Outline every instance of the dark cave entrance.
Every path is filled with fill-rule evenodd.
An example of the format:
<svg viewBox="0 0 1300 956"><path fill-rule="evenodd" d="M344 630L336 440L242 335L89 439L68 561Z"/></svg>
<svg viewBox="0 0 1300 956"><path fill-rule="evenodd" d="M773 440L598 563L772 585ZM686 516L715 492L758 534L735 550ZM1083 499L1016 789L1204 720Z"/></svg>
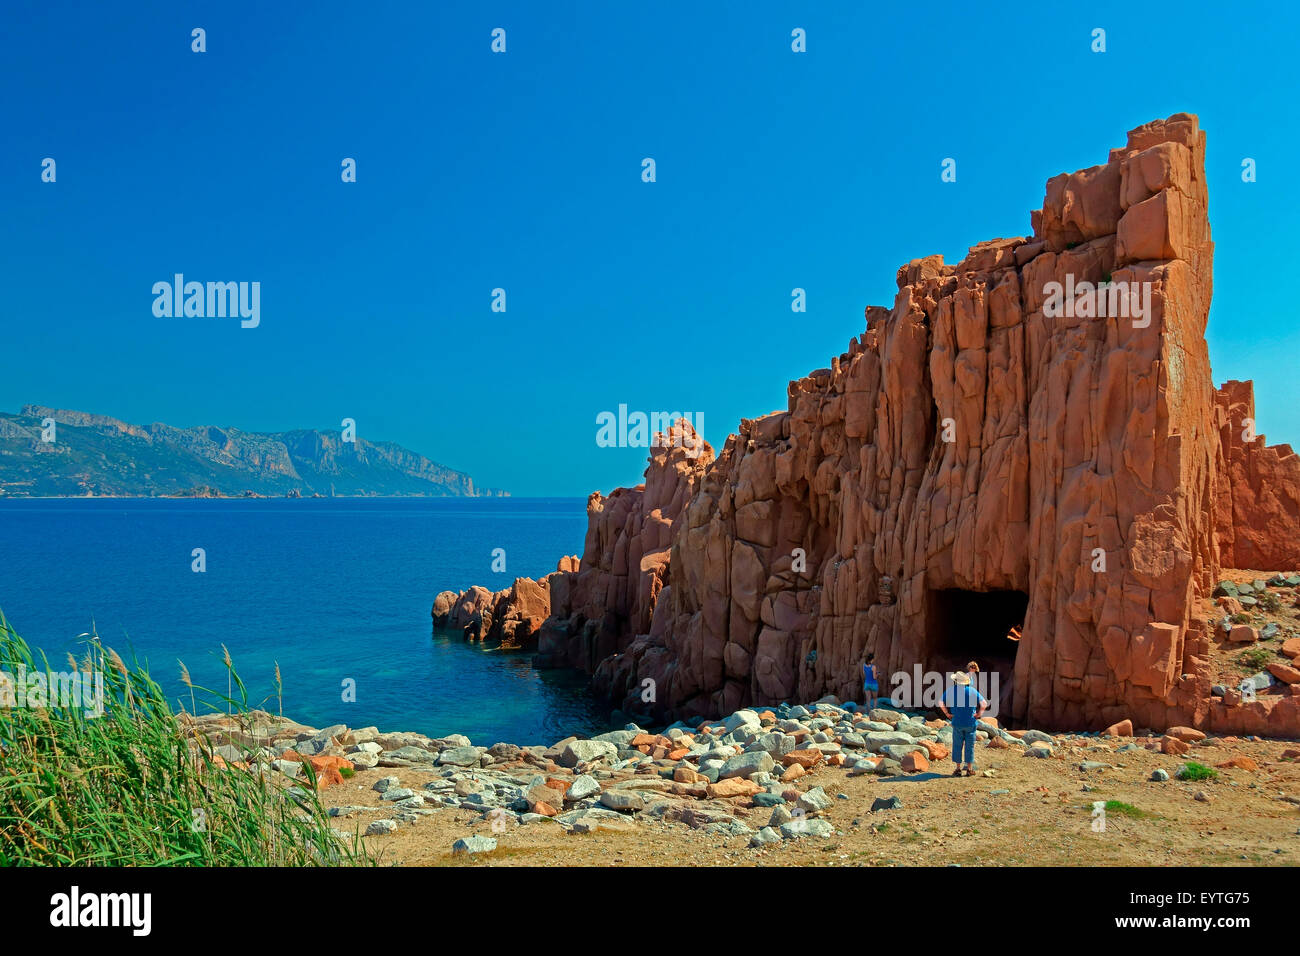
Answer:
<svg viewBox="0 0 1300 956"><path fill-rule="evenodd" d="M954 668L963 667L971 660L978 662L982 670L994 665L1013 665L1019 643L1007 637L1011 628L1023 629L1029 598L1025 592L1013 590L974 591L959 589L930 591L927 624L929 640L928 650L934 661Z"/></svg>
<svg viewBox="0 0 1300 956"><path fill-rule="evenodd" d="M968 662L973 660L979 665L980 675L976 686L988 696L998 698L994 715L1000 718L1005 726L1010 715L1015 659L1020 642L1007 638L1011 628L1023 631L1029 597L1027 593L1014 590L975 591L959 589L929 591L927 612L928 666L946 671L965 670Z"/></svg>

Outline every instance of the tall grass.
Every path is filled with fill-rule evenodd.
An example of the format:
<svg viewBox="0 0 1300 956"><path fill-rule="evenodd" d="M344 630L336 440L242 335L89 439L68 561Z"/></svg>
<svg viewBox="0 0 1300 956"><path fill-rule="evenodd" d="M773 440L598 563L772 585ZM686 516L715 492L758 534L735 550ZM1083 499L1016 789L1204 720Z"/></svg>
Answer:
<svg viewBox="0 0 1300 956"><path fill-rule="evenodd" d="M90 717L82 707L0 707L0 865L137 865L286 866L359 864L371 860L350 841L336 838L316 793L310 764L303 764L307 779L302 789L277 779L253 747L241 747L249 768L229 765L216 754L211 739L186 735L160 687L137 662L129 665L91 634L83 667L104 674L104 714ZM0 669L15 677L21 664L30 673L52 671L43 654L38 659L0 613ZM236 714L247 714L247 701L231 665L231 687L240 687L241 701L226 700Z"/></svg>

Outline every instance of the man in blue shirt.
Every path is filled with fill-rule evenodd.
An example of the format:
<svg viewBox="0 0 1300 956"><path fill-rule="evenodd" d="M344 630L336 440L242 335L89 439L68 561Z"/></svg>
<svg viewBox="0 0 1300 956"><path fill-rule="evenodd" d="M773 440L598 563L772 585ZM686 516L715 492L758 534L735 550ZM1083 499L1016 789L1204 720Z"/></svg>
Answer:
<svg viewBox="0 0 1300 956"><path fill-rule="evenodd" d="M952 776L974 776L974 748L977 722L987 708L988 702L971 684L970 676L964 672L956 672L950 676L954 684L945 691L939 709L952 723L952 758L956 766Z"/></svg>

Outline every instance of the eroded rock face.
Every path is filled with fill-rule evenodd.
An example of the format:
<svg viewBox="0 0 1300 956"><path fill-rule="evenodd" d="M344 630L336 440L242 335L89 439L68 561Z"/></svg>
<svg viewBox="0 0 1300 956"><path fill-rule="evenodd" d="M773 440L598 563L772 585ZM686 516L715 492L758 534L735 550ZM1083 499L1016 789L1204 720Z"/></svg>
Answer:
<svg viewBox="0 0 1300 956"><path fill-rule="evenodd" d="M516 578L510 587L494 593L477 585L463 592L443 591L436 596L431 612L433 623L436 628L462 631L466 639L492 642L508 648L535 649L540 629L552 612L551 586L565 572L577 572L580 565L578 556L562 556L557 564L557 571L539 580L524 577Z"/></svg>
<svg viewBox="0 0 1300 956"><path fill-rule="evenodd" d="M539 581L518 577L495 605L487 639L506 647L530 648L535 646L539 630L551 613L550 580L550 576Z"/></svg>
<svg viewBox="0 0 1300 956"><path fill-rule="evenodd" d="M868 307L865 331L828 367L789 384L787 409L741 424L715 461L655 450L641 486L589 500L589 531L580 571L555 576L552 617L542 628L538 664L578 666L592 673L595 686L626 710L660 717L722 714L752 703L859 694L861 660L870 651L882 673L960 668L973 656L998 674L1011 719L1042 726L1101 728L1127 718L1143 726L1202 725L1267 733L1300 732L1300 698L1276 699L1232 711L1209 694L1207 626L1192 616L1193 598L1209 594L1221 563L1263 568L1300 565L1300 461L1289 449L1241 439L1240 421L1254 413L1248 384L1214 390L1204 334L1212 291L1212 252L1204 171L1205 138L1194 115L1180 114L1135 129L1105 164L1050 180L1030 236L980 243L956 266L932 255L901 267L893 309Z"/></svg>
<svg viewBox="0 0 1300 956"><path fill-rule="evenodd" d="M1240 568L1288 567L1296 562L1296 516L1300 509L1300 458L1288 445L1266 446L1264 436L1254 434L1254 399L1252 382L1229 381L1216 392L1216 420L1223 457L1220 468L1233 493L1219 496L1215 522L1223 565Z"/></svg>
<svg viewBox="0 0 1300 956"><path fill-rule="evenodd" d="M679 420L651 446L644 484L628 489L617 489L606 498L595 492L588 499L589 526L579 570L553 575L552 618L542 627L536 663L540 666L568 666L594 672L601 662L625 649L634 636L651 632L652 616L664 589L674 533L681 516L694 497L697 484L714 460L714 452L686 420Z"/></svg>

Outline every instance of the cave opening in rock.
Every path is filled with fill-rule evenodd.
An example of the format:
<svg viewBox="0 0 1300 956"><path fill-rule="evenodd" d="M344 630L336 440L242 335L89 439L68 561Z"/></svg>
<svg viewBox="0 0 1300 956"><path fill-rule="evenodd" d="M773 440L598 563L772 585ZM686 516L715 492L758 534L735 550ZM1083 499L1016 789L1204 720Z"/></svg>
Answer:
<svg viewBox="0 0 1300 956"><path fill-rule="evenodd" d="M1009 694L1019 642L1007 637L1012 628L1023 631L1028 602L1028 593L1014 590L975 591L959 589L929 591L927 621L929 667L963 671L969 661L976 661L984 675L998 674L1000 690Z"/></svg>

